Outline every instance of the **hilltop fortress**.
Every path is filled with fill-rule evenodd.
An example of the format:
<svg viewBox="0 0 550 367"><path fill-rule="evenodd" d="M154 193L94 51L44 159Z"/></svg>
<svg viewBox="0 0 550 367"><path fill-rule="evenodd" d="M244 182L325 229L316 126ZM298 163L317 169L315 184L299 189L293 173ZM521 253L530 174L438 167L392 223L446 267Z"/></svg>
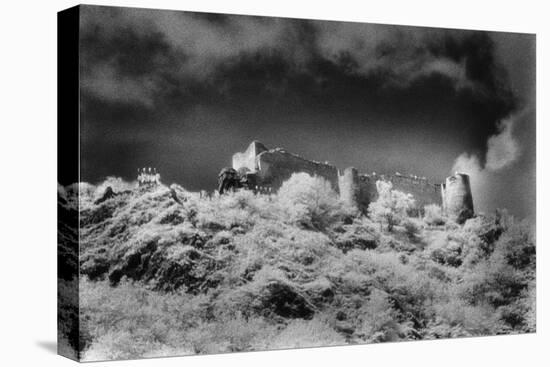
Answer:
<svg viewBox="0 0 550 367"><path fill-rule="evenodd" d="M393 175L361 174L355 168L350 167L340 171L334 166L326 162L318 162L306 159L288 152L281 148L269 149L257 141L253 141L244 152L235 153L232 158L232 166L248 183L248 187L256 191L272 192L277 190L293 173L302 172L322 177L328 181L345 202L356 207L365 212L369 204L377 199L378 195L375 183L379 180L391 182L394 189L414 195L417 209L421 212L426 204L439 204L447 216L458 222L462 222L473 216L473 201L468 174L458 173L447 178L445 183L432 183L423 177L401 175L397 173Z"/></svg>

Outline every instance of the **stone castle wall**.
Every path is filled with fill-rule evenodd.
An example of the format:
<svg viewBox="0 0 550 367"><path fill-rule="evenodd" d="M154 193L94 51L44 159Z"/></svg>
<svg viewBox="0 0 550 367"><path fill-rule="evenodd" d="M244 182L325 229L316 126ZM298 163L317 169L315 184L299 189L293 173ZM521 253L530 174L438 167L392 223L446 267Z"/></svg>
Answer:
<svg viewBox="0 0 550 367"><path fill-rule="evenodd" d="M262 152L256 157L257 171L256 175L258 184L265 186L270 186L276 189L280 188L283 182L289 179L292 174L298 172L304 172L312 175L316 175L324 178L331 183L334 190L338 191L338 170L333 165L308 160L280 149L275 149Z"/></svg>
<svg viewBox="0 0 550 367"><path fill-rule="evenodd" d="M383 176L383 180L391 182L393 184L393 188L400 191L412 194L415 199L416 206L422 208L427 205L432 204L436 204L441 205L441 185L432 183L425 179L408 176L398 175L393 175L389 176Z"/></svg>
<svg viewBox="0 0 550 367"><path fill-rule="evenodd" d="M341 174L335 166L325 163L308 160L279 148L275 149L268 149L262 144L255 141L242 153L236 153L233 157L233 168L238 171L245 172L249 183L251 187L274 192L294 173L303 172L325 178L340 195L343 201L356 206L365 213L370 203L377 200L378 194L375 183L380 180L392 183L394 189L413 195L417 209L421 212L426 205L433 204L441 205L444 210L449 212L452 218L459 221L473 216L473 204L468 175L462 174L457 174L448 178L445 184L433 184L426 179L415 176L396 175L361 175L354 167L346 168Z"/></svg>
<svg viewBox="0 0 550 367"><path fill-rule="evenodd" d="M441 205L441 185L431 183L425 179L411 176L395 175L358 175L356 168L346 168L340 178L340 193L343 200L349 204L354 203L360 210L365 211L370 203L377 200L378 194L376 186L376 182L380 180L392 183L394 189L413 195L415 202L417 208L421 210L425 205L432 204L436 204Z"/></svg>

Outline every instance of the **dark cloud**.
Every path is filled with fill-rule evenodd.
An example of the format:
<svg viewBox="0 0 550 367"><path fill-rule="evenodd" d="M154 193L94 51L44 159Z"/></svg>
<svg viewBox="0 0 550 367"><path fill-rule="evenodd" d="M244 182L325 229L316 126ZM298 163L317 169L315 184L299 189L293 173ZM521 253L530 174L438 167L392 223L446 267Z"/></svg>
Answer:
<svg viewBox="0 0 550 367"><path fill-rule="evenodd" d="M215 88L227 87L227 83L219 83L226 71L256 63L269 63L279 69L262 70L261 66L251 68L244 76L249 79L274 84L272 78L279 77L278 81L285 81L278 72L303 74L315 79L320 85L329 82L318 67L324 62L340 68L339 72L356 77L378 77L384 85L405 88L415 81L436 74L448 78L458 90L465 88L509 99L492 57L492 42L487 34L478 32L438 30L426 28L259 17L100 7L88 7L84 13L83 32L83 50L87 52L84 64L86 89L101 96L114 97L102 88L103 83L93 84L94 79L115 79L117 84L131 96L157 95L159 100L163 100L163 92L174 87L185 89L190 80L199 80Z"/></svg>
<svg viewBox="0 0 550 367"><path fill-rule="evenodd" d="M108 174L133 175L134 167L153 164L162 169L165 179L179 182L191 189L213 188L217 169L228 164L232 153L245 147L249 140L260 139L271 145L280 145L310 158L332 161L340 167L353 165L365 171L402 171L442 180L462 153L475 158L480 166L508 163L513 148L515 123L504 122L525 105L530 84L526 75L516 75L515 68L534 69L534 61L522 58L510 50L534 44L533 36L523 35L506 37L496 33L339 22L86 6L82 10L82 75L83 149L88 162L83 165L82 178L95 181ZM519 145L513 155L522 151Z"/></svg>

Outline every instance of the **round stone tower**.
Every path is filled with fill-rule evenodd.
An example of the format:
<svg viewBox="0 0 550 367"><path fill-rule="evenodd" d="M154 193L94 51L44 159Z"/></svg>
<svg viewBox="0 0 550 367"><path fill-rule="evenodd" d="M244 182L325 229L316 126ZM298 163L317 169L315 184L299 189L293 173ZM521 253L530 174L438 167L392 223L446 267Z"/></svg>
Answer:
<svg viewBox="0 0 550 367"><path fill-rule="evenodd" d="M464 223L467 219L472 218L474 214L473 201L470 184L469 175L462 173L455 173L454 175L447 178L445 184L442 185L442 193L443 209L446 215L451 219L459 223Z"/></svg>

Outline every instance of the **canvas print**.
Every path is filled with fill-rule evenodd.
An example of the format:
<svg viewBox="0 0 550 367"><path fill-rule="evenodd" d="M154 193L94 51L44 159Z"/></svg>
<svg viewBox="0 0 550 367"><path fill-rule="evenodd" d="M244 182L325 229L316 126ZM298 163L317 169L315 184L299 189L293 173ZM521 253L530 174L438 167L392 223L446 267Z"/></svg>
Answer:
<svg viewBox="0 0 550 367"><path fill-rule="evenodd" d="M535 35L501 32L189 12L84 5L59 12L59 25L58 344L59 354L82 361L126 359L468 337L536 332L535 149Z"/></svg>

